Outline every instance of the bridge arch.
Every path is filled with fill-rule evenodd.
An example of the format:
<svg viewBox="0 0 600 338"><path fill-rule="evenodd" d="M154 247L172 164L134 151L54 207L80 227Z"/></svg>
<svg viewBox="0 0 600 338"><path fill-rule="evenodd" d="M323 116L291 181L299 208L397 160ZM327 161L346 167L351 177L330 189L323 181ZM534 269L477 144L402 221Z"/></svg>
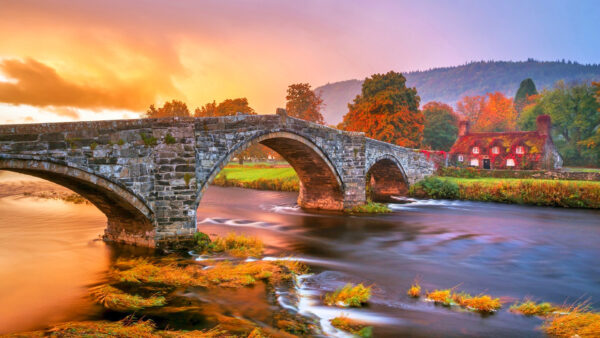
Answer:
<svg viewBox="0 0 600 338"><path fill-rule="evenodd" d="M319 146L306 137L296 133L285 131L267 132L255 135L251 138L239 143L225 156L219 162L212 170L209 176L200 189L196 206L199 205L202 193L224 167L237 155L252 145L261 144L270 148L282 156L295 170L300 180L300 187L298 203L301 207L311 209L343 210L344 204L344 185L338 170L328 156L323 152Z"/></svg>
<svg viewBox="0 0 600 338"><path fill-rule="evenodd" d="M370 187L369 196L373 201L380 202L390 202L394 200L390 196L402 196L408 194L408 179L401 163L392 155L383 155L376 159L369 168L366 168L366 174L367 186Z"/></svg>
<svg viewBox="0 0 600 338"><path fill-rule="evenodd" d="M53 182L76 192L96 206L107 218L107 228L105 232L105 239L112 241L145 246L155 246L154 239L155 232L153 224L153 213L144 200L121 184L116 183L89 170L57 161L26 156L1 156L0 161L0 170L12 171L37 177Z"/></svg>

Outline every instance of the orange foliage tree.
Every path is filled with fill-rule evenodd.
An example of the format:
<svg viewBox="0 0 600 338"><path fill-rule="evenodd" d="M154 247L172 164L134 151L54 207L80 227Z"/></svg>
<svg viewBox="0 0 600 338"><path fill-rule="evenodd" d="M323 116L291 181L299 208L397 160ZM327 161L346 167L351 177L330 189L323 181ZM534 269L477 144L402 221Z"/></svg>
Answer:
<svg viewBox="0 0 600 338"><path fill-rule="evenodd" d="M152 104L147 111L145 117L150 118L174 117L177 116L190 116L190 113L186 103L176 100L172 100L172 101L164 103L163 107L157 108Z"/></svg>
<svg viewBox="0 0 600 338"><path fill-rule="evenodd" d="M507 97L503 94L499 92L485 94L486 96L463 97L457 104L457 110L466 118L471 122L472 130L478 132L510 131L516 129L517 125L517 112L513 103L513 99Z"/></svg>
<svg viewBox="0 0 600 338"><path fill-rule="evenodd" d="M250 115L257 115L253 108L250 107L247 98L237 98L235 99L227 99L217 105L215 101L206 104L200 108L196 108L194 115L196 117L206 117L225 116L234 115L239 112Z"/></svg>
<svg viewBox="0 0 600 338"><path fill-rule="evenodd" d="M324 120L320 110L323 105L323 101L321 97L312 90L310 84L306 83L291 84L287 89L286 104L286 110L288 115L309 121L321 124L324 124Z"/></svg>
<svg viewBox="0 0 600 338"><path fill-rule="evenodd" d="M344 117L340 127L345 130L364 132L368 137L395 144L408 147L420 147L423 136L424 122L423 114L418 108L420 99L415 88L406 88L406 78L401 74L391 71L385 74L376 74L369 78L366 78L362 85L361 94L357 95L352 104L348 105L349 111Z"/></svg>

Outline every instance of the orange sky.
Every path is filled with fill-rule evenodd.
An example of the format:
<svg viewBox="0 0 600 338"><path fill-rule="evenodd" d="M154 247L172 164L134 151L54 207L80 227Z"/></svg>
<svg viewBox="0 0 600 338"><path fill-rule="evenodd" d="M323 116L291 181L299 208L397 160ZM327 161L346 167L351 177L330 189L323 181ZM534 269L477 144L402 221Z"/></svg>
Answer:
<svg viewBox="0 0 600 338"><path fill-rule="evenodd" d="M134 118L151 104L174 98L184 100L191 109L214 100L218 102L226 98L247 97L251 105L260 113L272 113L284 104L286 87L291 83L308 82L315 87L330 82L354 78L363 78L377 72L415 70L463 63L470 60L486 58L506 59L545 56L548 51L542 48L533 54L530 48L517 49L518 42L528 46L528 41L517 41L512 34L504 34L506 23L489 19L503 15L501 11L491 13L483 8L473 8L489 15L477 19L461 8L449 12L447 1L416 4L412 1L346 1L220 0L134 1L0 0L0 123L11 123L122 118ZM469 29L480 26L484 21L495 40ZM515 17L507 5L506 14Z"/></svg>

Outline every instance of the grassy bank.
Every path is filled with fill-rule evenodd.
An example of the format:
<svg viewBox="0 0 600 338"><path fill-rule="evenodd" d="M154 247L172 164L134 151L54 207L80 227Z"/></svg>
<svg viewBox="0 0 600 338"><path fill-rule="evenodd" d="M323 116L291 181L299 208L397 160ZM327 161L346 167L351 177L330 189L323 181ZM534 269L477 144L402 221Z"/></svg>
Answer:
<svg viewBox="0 0 600 338"><path fill-rule="evenodd" d="M213 181L214 185L226 187L237 187L263 190L286 191L299 191L299 180L293 168L278 163L272 164L262 163L249 163L241 165L231 163L225 167Z"/></svg>
<svg viewBox="0 0 600 338"><path fill-rule="evenodd" d="M430 177L412 186L409 192L411 196L419 198L450 199L455 199L477 201L486 201L504 203L575 208L600 208L600 182L594 181L570 181L556 180L522 179L476 178L471 179L450 177Z"/></svg>

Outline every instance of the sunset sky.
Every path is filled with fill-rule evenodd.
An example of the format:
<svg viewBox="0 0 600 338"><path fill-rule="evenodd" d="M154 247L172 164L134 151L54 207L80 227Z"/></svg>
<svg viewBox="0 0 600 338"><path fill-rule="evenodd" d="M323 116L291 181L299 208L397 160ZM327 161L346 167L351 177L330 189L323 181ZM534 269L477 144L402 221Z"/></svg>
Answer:
<svg viewBox="0 0 600 338"><path fill-rule="evenodd" d="M127 118L135 118L150 105L174 98L184 100L191 109L214 100L218 102L226 98L247 97L252 107L262 114L274 113L276 107L284 106L286 88L290 83L309 82L313 87L342 80L365 77L377 72L422 70L435 67L457 65L476 60L524 60L530 57L541 60L569 59L584 63L600 63L600 1L327 1L222 1L111 1L58 1L0 0L0 123L12 123Z"/></svg>

